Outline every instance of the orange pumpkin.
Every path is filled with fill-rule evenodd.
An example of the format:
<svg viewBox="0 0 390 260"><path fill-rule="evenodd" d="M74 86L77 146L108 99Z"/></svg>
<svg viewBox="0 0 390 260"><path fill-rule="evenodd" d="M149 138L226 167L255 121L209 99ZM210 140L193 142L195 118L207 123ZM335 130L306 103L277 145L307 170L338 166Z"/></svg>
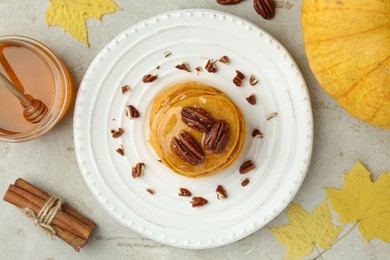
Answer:
<svg viewBox="0 0 390 260"><path fill-rule="evenodd" d="M305 50L307 55L310 67L319 83L327 92L331 96L336 99L341 106L353 116L372 125L385 128L390 128L390 0L303 0L301 19Z"/></svg>

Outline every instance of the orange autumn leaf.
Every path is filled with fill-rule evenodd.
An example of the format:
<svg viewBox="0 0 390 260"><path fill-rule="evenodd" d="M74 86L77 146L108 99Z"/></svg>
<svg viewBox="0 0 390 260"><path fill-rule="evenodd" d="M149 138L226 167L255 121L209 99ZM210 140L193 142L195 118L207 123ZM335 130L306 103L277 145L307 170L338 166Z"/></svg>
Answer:
<svg viewBox="0 0 390 260"><path fill-rule="evenodd" d="M371 238L376 238L390 243L390 172L383 173L376 182L371 182L370 173L358 160L352 169L344 178L344 184L341 190L327 188L325 190L332 209L339 215L338 221L342 223L350 223L357 222L359 230L364 239L367 241Z"/></svg>
<svg viewBox="0 0 390 260"><path fill-rule="evenodd" d="M46 21L49 26L57 25L62 27L64 31L69 33L77 40L82 42L87 46L89 45L87 31L86 21L89 17L100 21L103 15L112 13L122 9L110 0L49 0L50 5L46 12Z"/></svg>

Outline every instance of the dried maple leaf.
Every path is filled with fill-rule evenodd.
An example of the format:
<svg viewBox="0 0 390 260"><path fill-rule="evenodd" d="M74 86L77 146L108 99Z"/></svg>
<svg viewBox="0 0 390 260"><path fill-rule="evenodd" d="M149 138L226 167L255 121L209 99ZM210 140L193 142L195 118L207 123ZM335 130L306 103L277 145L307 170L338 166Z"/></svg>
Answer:
<svg viewBox="0 0 390 260"><path fill-rule="evenodd" d="M390 243L390 172L383 173L376 182L371 182L370 173L358 160L352 169L344 178L344 185L342 190L332 189L325 189L328 198L332 209L339 214L338 222L347 223L357 222L361 234L366 241L373 237Z"/></svg>
<svg viewBox="0 0 390 260"><path fill-rule="evenodd" d="M64 31L68 32L76 39L88 46L86 19L92 18L100 20L103 15L112 13L122 9L110 0L49 0L50 4L46 12L46 21L49 26L56 25L62 27Z"/></svg>
<svg viewBox="0 0 390 260"><path fill-rule="evenodd" d="M296 204L292 203L288 206L287 215L289 222L289 224L276 227L270 229L273 234L276 238L278 242L284 244L287 248L285 258L301 258L310 255L315 245L316 246L325 249L329 248L343 228L344 227L338 227L332 224L331 217L328 207L326 199L322 204L315 208L312 213L306 212L304 208Z"/></svg>

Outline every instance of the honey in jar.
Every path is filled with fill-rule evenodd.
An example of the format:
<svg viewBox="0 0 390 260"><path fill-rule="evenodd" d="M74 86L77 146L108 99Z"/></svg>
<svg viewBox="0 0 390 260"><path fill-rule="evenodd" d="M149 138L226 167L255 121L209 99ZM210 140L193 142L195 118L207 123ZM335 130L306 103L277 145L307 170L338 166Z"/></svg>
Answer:
<svg viewBox="0 0 390 260"><path fill-rule="evenodd" d="M71 98L72 86L69 74L65 66L61 60L43 44L30 38L19 36L4 36L0 38L0 72L6 77L23 93L34 98L42 101L47 107L49 111L47 116L40 122L36 124L30 122L24 118L23 113L24 108L16 97L8 90L0 84L0 140L11 142L19 142L28 141L39 137L48 131L62 118L69 106Z"/></svg>

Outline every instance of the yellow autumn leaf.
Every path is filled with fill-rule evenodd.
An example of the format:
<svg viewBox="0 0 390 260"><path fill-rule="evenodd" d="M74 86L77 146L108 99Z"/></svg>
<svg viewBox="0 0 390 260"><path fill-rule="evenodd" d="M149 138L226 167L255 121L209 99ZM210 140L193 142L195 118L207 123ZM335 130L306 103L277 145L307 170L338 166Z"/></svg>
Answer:
<svg viewBox="0 0 390 260"><path fill-rule="evenodd" d="M311 254L314 246L325 249L330 248L332 242L336 239L343 228L333 225L331 221L331 215L328 208L326 199L322 204L315 208L312 213L308 213L305 209L298 205L293 203L290 203L286 214L289 221L289 224L279 226L270 229L273 234L276 238L278 242L284 244L287 248L285 258L301 258Z"/></svg>
<svg viewBox="0 0 390 260"><path fill-rule="evenodd" d="M325 190L333 210L338 213L339 217L338 221L342 223L348 223L357 222L361 234L366 241L373 237L390 243L390 172L382 174L376 182L371 182L370 173L358 160L352 169L344 178L344 185L342 190L332 189L329 188Z"/></svg>
<svg viewBox="0 0 390 260"><path fill-rule="evenodd" d="M46 21L49 26L57 25L62 27L64 31L68 32L76 39L88 46L88 41L86 21L89 18L100 20L103 15L112 13L122 9L110 0L49 0L50 4L46 12Z"/></svg>

